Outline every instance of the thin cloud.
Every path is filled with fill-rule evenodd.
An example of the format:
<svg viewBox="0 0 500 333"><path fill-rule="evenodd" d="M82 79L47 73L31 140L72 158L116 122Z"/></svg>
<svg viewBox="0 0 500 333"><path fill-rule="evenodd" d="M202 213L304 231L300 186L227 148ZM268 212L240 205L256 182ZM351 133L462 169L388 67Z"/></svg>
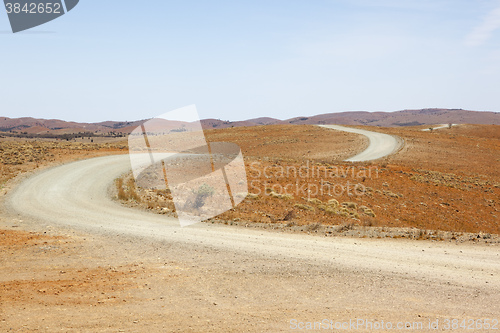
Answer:
<svg viewBox="0 0 500 333"><path fill-rule="evenodd" d="M421 10L432 11L439 10L445 8L450 5L451 2L448 0L436 1L438 0L421 0L417 1L411 0L349 0L344 2L351 5L357 5L365 7L374 7L391 9L412 10Z"/></svg>
<svg viewBox="0 0 500 333"><path fill-rule="evenodd" d="M500 29L500 6L490 12L483 20L483 22L479 25L470 33L466 36L465 41L466 46L478 46L484 44L487 40L491 38L493 34L496 30Z"/></svg>

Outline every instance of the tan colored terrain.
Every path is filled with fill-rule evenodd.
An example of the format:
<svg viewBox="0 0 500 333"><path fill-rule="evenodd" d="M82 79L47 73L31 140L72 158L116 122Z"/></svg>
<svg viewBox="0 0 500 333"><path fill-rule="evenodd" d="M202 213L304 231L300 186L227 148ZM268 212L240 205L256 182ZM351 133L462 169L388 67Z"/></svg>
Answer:
<svg viewBox="0 0 500 333"><path fill-rule="evenodd" d="M330 252L331 262L293 259L269 253L264 256L248 252L214 250L200 245L186 245L122 236L84 234L62 229L44 226L45 231L35 233L9 230L0 232L0 266L0 331L52 332L289 332L292 319L304 322L327 319L336 321L363 320L374 322L417 323L424 325L439 320L441 327L446 319L499 318L498 283L494 283L499 270L492 264L498 249L479 245L453 245L423 241L417 243L399 240L365 240L362 248L359 239L336 239L334 243L340 248L345 246L352 249L352 264L347 266L334 260L343 256L341 251ZM462 278L472 260L484 262L483 272L472 278ZM396 262L398 266L392 266L392 256L388 265L377 256L381 254L409 254L416 262L406 259ZM38 228L28 221L16 221L18 228ZM370 260L372 269L356 266L359 259ZM426 274L423 278L410 272L417 267L425 268ZM360 327L356 332L373 332L368 328ZM448 269L448 264L457 264L462 268ZM425 325L420 332L432 332ZM308 237L303 235L295 242Z"/></svg>
<svg viewBox="0 0 500 333"><path fill-rule="evenodd" d="M399 230L393 234L397 237L425 238L478 239L466 233L489 234L500 234L500 215L498 201L500 194L500 178L498 171L500 156L500 131L497 125L465 125L423 133L420 128L386 128L362 127L370 130L386 132L403 138L406 144L402 150L382 161L363 163L346 163L341 160L353 155L354 135L320 128L316 126L283 126L282 125L207 131L209 141L230 141L240 145L246 159L248 184L252 195L235 209L221 215L215 221L232 224L267 223L282 228L282 224L301 230L303 225L313 226L314 230L320 225L340 225L342 232L351 230L357 226L411 228L416 230ZM168 214L175 209L168 193L139 189L142 207ZM129 176L122 191L122 198L137 197ZM353 233L365 237L376 237L380 234L357 230ZM434 235L431 230L446 231L446 234ZM335 147L336 155L330 152L328 147ZM129 200L129 204L137 206L137 200ZM362 151L359 140L355 151Z"/></svg>
<svg viewBox="0 0 500 333"><path fill-rule="evenodd" d="M310 126L277 126L216 130L207 132L209 141L233 141L242 147L249 172L249 182L256 181L251 193L262 192L219 217L218 222L244 226L252 221L270 226L287 225L322 237L314 237L302 234L285 236L294 244L313 244L304 255L313 254L326 245L336 247L321 259L304 259L291 248L284 249L297 256L233 250L110 233L83 232L13 216L0 216L0 331L53 332L290 332L290 319L306 321L363 319L373 321L424 322L451 319L499 318L498 247L494 233L498 233L499 175L495 172L500 150L497 126L468 126L425 133L418 129L376 129L403 137L407 145L402 151L384 161L351 165L341 161L367 146L357 136ZM2 194L16 186L13 177L33 169L81 158L127 152L123 143L84 146L79 143L0 142L1 174L4 180ZM333 175L304 177L299 180L311 190L323 181L344 185L349 181L372 189L360 195L294 195L288 198L262 188L264 181L276 189L298 179L279 175L283 167L334 171ZM357 226L415 227L416 233L401 233L409 238L440 239L429 230L449 230L456 232L444 242L329 237L347 233L356 236ZM142 203L159 212L170 205L168 195L140 190ZM456 243L451 237L459 238L467 231L481 234L481 242ZM275 240L272 231L244 230L255 239L266 235L272 246ZM134 185L124 180L124 194L129 204L137 204L130 192ZM379 237L382 233L366 233L367 237ZM326 229L317 222L337 228ZM244 235L234 227L235 235ZM339 204L329 203L334 198Z"/></svg>
<svg viewBox="0 0 500 333"><path fill-rule="evenodd" d="M209 142L232 142L239 145L245 157L249 160L267 160L274 161L278 160L293 161L311 160L328 162L344 160L367 147L368 143L366 138L360 135L335 131L326 131L320 127L308 125L271 125L267 126L232 128L220 130L206 130L205 134Z"/></svg>

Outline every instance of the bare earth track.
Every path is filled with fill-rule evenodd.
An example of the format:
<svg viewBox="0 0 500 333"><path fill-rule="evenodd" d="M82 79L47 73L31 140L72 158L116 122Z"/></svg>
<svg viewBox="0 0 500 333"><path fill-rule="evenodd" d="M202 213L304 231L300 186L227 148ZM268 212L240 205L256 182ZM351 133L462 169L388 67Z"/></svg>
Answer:
<svg viewBox="0 0 500 333"><path fill-rule="evenodd" d="M498 246L408 241L351 239L273 233L201 223L181 230L176 220L123 207L109 198L108 191L115 178L129 169L128 155L118 155L79 161L39 172L23 182L7 196L3 210L7 212L2 224L22 220L25 227L45 226L87 234L100 249L100 264L113 265L124 260L141 260L145 267L159 271L144 278L150 289L126 291L132 304L104 308L92 307L84 311L77 307L57 315L35 308L27 321L34 328L49 332L58 330L77 331L274 331L288 331L293 318L303 321L363 319L393 321L423 321L450 318L500 318L500 251ZM21 326L16 316L23 311L23 303L16 303L7 308L2 306L0 326L2 330ZM175 262L179 270L177 274L171 275L165 261ZM8 268L6 263L2 263L2 269Z"/></svg>
<svg viewBox="0 0 500 333"><path fill-rule="evenodd" d="M362 162L380 159L394 153L398 148L400 146L399 139L394 136L382 133L375 132L354 128L336 125L319 125L322 127L341 131L363 135L367 137L370 143L367 149L357 155L344 160L350 162Z"/></svg>

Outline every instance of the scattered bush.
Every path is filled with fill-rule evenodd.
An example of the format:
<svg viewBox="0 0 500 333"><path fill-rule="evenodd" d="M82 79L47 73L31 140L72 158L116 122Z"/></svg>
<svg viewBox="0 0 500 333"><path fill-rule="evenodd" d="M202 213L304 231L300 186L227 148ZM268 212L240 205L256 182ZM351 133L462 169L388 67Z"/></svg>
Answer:
<svg viewBox="0 0 500 333"><path fill-rule="evenodd" d="M325 211L326 213L330 215L334 215L338 213L336 209L332 207L327 207Z"/></svg>
<svg viewBox="0 0 500 333"><path fill-rule="evenodd" d="M350 215L350 214L349 210L345 208L341 208L340 210L335 213L337 214L344 217L349 217Z"/></svg>
<svg viewBox="0 0 500 333"><path fill-rule="evenodd" d="M267 194L271 197L285 200L292 200L295 198L292 195L288 194L280 194L273 191L272 191Z"/></svg>
<svg viewBox="0 0 500 333"><path fill-rule="evenodd" d="M403 196L389 191L384 191L383 193L388 196L395 198L399 198Z"/></svg>
<svg viewBox="0 0 500 333"><path fill-rule="evenodd" d="M141 202L141 197L137 194L136 189L135 181L133 177L130 177L127 181L126 185L124 185L124 181L123 178L121 178L117 179L116 183L117 191L118 191L117 195L119 200L123 200L126 201L130 200L134 200L137 202Z"/></svg>
<svg viewBox="0 0 500 333"><path fill-rule="evenodd" d="M121 200L128 200L128 197L123 187L123 179L121 178L119 178L116 184L118 192L118 199Z"/></svg>
<svg viewBox="0 0 500 333"><path fill-rule="evenodd" d="M372 209L369 208L365 206L360 206L359 208L362 212L363 213L368 216L371 217L376 217L376 216Z"/></svg>
<svg viewBox="0 0 500 333"><path fill-rule="evenodd" d="M137 202L141 202L141 199L139 195L137 194L136 189L135 179L132 177L130 177L127 183L128 190L129 194L129 199L135 200Z"/></svg>
<svg viewBox="0 0 500 333"><path fill-rule="evenodd" d="M310 211L314 211L314 208L311 206L303 204L295 204L294 207L298 208L298 209Z"/></svg>
<svg viewBox="0 0 500 333"><path fill-rule="evenodd" d="M342 205L344 207L352 209L357 209L357 204L353 202L343 202Z"/></svg>
<svg viewBox="0 0 500 333"><path fill-rule="evenodd" d="M323 203L322 202L320 199L314 198L309 198L307 201L313 204L319 205Z"/></svg>
<svg viewBox="0 0 500 333"><path fill-rule="evenodd" d="M207 198L213 196L215 193L215 189L211 186L205 183L204 183L195 191L192 192L196 195L193 206L195 208L199 208L203 207Z"/></svg>
<svg viewBox="0 0 500 333"><path fill-rule="evenodd" d="M328 201L328 205L335 208L339 207L340 204L339 204L338 200L334 199L332 199Z"/></svg>

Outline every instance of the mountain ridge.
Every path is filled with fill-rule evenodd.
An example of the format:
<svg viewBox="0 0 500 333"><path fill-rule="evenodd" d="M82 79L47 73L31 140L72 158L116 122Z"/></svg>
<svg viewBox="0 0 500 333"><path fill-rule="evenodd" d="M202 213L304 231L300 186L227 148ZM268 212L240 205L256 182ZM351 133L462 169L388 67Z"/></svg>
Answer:
<svg viewBox="0 0 500 333"><path fill-rule="evenodd" d="M378 111L374 112L360 111L350 111L334 113L328 113L311 116L301 116L283 120L270 117L262 117L238 121L226 121L219 119L204 119L200 121L204 129L211 129L246 126L256 126L284 124L312 125L329 124L349 125L353 126L360 125L391 127L430 125L447 123L474 124L491 124L500 125L500 112L462 110L464 109L450 109L428 108L426 109L412 109L390 112ZM130 133L133 129L147 121L147 119L132 121L107 121L92 123L83 123L53 119L39 119L30 117L12 118L0 116L0 132L39 134L56 133L60 134L93 132L94 133ZM175 127L183 123L175 121L171 124Z"/></svg>

